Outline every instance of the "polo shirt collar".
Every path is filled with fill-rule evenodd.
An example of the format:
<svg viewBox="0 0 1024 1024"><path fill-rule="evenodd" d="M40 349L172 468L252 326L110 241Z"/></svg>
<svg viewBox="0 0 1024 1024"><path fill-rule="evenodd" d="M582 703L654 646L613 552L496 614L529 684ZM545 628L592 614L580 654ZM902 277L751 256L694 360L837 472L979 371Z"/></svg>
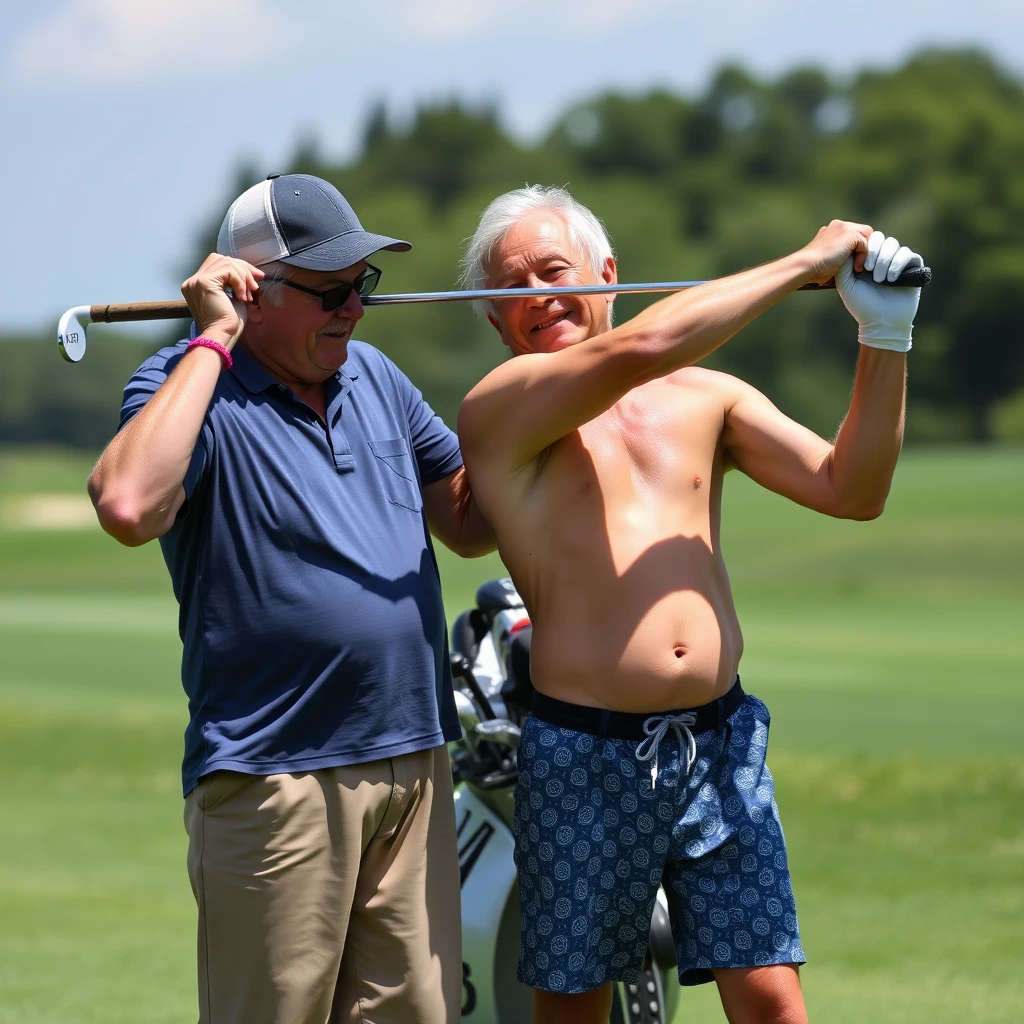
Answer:
<svg viewBox="0 0 1024 1024"><path fill-rule="evenodd" d="M230 371L241 384L252 394L259 393L281 383L266 371L260 363L242 345L236 345L232 352L233 364ZM358 372L345 373L348 361L328 380L333 380L342 394L347 392L353 383L359 376Z"/></svg>
<svg viewBox="0 0 1024 1024"><path fill-rule="evenodd" d="M251 393L259 393L278 383L242 345L236 345L232 353L233 363L230 371L243 386Z"/></svg>

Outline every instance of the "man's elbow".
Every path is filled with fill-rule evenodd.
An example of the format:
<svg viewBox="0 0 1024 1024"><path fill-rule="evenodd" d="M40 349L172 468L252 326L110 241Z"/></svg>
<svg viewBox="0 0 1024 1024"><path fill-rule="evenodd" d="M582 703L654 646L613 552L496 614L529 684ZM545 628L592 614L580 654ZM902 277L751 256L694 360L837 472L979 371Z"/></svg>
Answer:
<svg viewBox="0 0 1024 1024"><path fill-rule="evenodd" d="M477 541L472 544L467 546L462 557L471 558L479 558L494 553L497 549L496 541L492 538L487 538L489 539Z"/></svg>
<svg viewBox="0 0 1024 1024"><path fill-rule="evenodd" d="M841 510L836 513L837 518L859 521L869 521L877 519L882 515L886 502L884 495L881 499L861 500L855 502L847 503Z"/></svg>
<svg viewBox="0 0 1024 1024"><path fill-rule="evenodd" d="M133 513L130 509L119 506L99 505L96 509L99 522L103 530L121 544L128 547L137 547L147 543L158 535L140 515Z"/></svg>
<svg viewBox="0 0 1024 1024"><path fill-rule="evenodd" d="M673 331L660 324L649 324L633 330L624 344L617 344L609 358L615 362L620 377L634 380L641 384L658 378L670 371L678 368L676 355L681 343L680 330Z"/></svg>
<svg viewBox="0 0 1024 1024"><path fill-rule="evenodd" d="M103 530L124 546L133 547L140 546L160 535L152 526L152 515L148 515L142 504L128 495L112 493L108 490L101 487L94 478L90 477L88 489L100 525Z"/></svg>
<svg viewBox="0 0 1024 1024"><path fill-rule="evenodd" d="M442 541L452 552L463 558L479 558L496 551L496 544L494 538L488 534L487 536L463 537L447 539Z"/></svg>

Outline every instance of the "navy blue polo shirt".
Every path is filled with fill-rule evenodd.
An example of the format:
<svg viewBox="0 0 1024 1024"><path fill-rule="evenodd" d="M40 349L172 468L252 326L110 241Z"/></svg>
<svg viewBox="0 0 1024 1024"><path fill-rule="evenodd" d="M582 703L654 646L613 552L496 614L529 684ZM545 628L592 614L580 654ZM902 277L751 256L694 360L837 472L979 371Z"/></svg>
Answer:
<svg viewBox="0 0 1024 1024"><path fill-rule="evenodd" d="M371 346L352 341L346 364L326 383L327 424L238 346L232 369L221 374L184 481L187 499L172 529L159 540L180 607L179 630L183 643L182 681L190 703L182 776L186 795L205 773L222 768L260 775L351 764L425 749L458 737L439 575L422 505L422 487L450 474L463 463L456 438L392 361ZM185 353L185 341L147 359L125 387L121 425L141 409Z"/></svg>

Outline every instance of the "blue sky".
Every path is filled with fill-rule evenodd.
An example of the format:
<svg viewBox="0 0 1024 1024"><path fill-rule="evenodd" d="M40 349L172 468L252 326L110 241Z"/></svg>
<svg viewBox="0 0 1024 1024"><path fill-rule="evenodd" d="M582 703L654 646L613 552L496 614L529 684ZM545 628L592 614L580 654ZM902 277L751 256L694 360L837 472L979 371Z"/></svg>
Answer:
<svg viewBox="0 0 1024 1024"><path fill-rule="evenodd" d="M330 156L352 155L369 104L382 99L399 115L424 100L453 97L496 101L508 127L525 137L538 136L569 102L608 88L636 91L655 86L696 93L720 63L732 59L768 76L800 63L814 63L843 75L866 65L888 67L924 45L979 45L1024 78L1024 2L1020 0L900 0L839 5L792 0L519 0L513 5L471 0L303 0L34 0L33 4L0 0L4 29L0 39L0 193L8 199L0 249L0 330L49 328L70 304L175 298L196 230L224 212L235 170L244 159L264 173L282 168L300 138L315 137Z"/></svg>

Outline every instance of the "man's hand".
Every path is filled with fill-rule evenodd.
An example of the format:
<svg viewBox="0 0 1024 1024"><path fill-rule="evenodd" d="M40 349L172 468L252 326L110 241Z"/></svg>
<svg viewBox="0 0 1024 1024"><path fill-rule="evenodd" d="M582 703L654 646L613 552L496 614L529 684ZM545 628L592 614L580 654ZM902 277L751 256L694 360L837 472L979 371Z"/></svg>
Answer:
<svg viewBox="0 0 1024 1024"><path fill-rule="evenodd" d="M202 426L222 370L222 360L207 350L199 349L180 361L134 418L119 431L100 457L89 480L89 490L102 527L124 545L136 546L164 534L173 526L177 513L186 499L184 483ZM182 291L202 335L231 349L244 328L245 303L253 301L264 272L243 261L211 253L198 271L183 284ZM235 298L231 299L224 290L230 287Z"/></svg>
<svg viewBox="0 0 1024 1024"><path fill-rule="evenodd" d="M875 230L870 236L867 255L863 262L864 269L872 272L873 282L854 278L855 259L848 259L836 273L836 287L848 310L859 324L858 339L862 345L906 353L911 347L912 327L920 297L921 288L890 287L881 282L894 282L907 267L924 266L922 257L897 241Z"/></svg>
<svg viewBox="0 0 1024 1024"><path fill-rule="evenodd" d="M802 251L810 260L810 281L822 284L831 279L845 262L852 257L855 269L859 271L865 268L865 261L869 254L868 241L873 231L869 225L838 220L834 220L818 231L814 239Z"/></svg>
<svg viewBox="0 0 1024 1024"><path fill-rule="evenodd" d="M206 259L196 273L183 283L181 290L201 334L219 342L230 350L242 332L245 322L245 304L253 300L265 272L242 260L212 253ZM233 298L226 293L226 287L232 290Z"/></svg>

